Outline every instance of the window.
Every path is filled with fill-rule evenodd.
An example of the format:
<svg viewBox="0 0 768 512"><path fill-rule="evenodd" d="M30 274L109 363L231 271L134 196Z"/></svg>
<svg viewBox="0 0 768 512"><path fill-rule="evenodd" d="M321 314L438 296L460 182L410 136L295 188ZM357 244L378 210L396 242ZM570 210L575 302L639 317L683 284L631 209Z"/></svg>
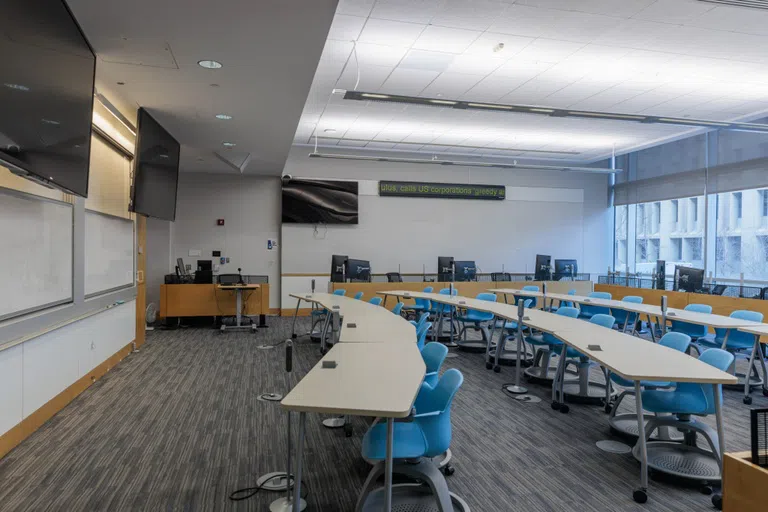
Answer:
<svg viewBox="0 0 768 512"><path fill-rule="evenodd" d="M742 192L738 192L733 194L734 203L735 217L741 220L743 211L742 206Z"/></svg>
<svg viewBox="0 0 768 512"><path fill-rule="evenodd" d="M628 270L627 266L628 258L628 247L627 243L629 211L627 205L616 206L614 210L615 220L615 226L614 271L626 272Z"/></svg>
<svg viewBox="0 0 768 512"><path fill-rule="evenodd" d="M683 259L682 238L672 238L671 241L672 250L671 251L671 259L676 261L680 261Z"/></svg>
<svg viewBox="0 0 768 512"><path fill-rule="evenodd" d="M655 202L653 206L653 215L652 224L654 233L658 233L660 229L661 211L661 202Z"/></svg>
<svg viewBox="0 0 768 512"><path fill-rule="evenodd" d="M691 198L690 202L692 211L692 218L694 222L698 222L698 198Z"/></svg>
<svg viewBox="0 0 768 512"><path fill-rule="evenodd" d="M759 247L762 253L762 260L768 263L768 236L758 236L757 238L759 245Z"/></svg>
<svg viewBox="0 0 768 512"><path fill-rule="evenodd" d="M648 262L647 245L648 240L644 239L639 239L641 240L637 240L636 244L637 260L641 262Z"/></svg>
<svg viewBox="0 0 768 512"><path fill-rule="evenodd" d="M761 217L768 217L768 189L760 190L760 199Z"/></svg>
<svg viewBox="0 0 768 512"><path fill-rule="evenodd" d="M645 229L645 205L640 203L637 207L636 220L636 228L638 234L645 234L646 230Z"/></svg>
<svg viewBox="0 0 768 512"><path fill-rule="evenodd" d="M648 249L648 261L655 261L659 259L660 253L660 240L657 238L649 241L650 243Z"/></svg>
<svg viewBox="0 0 768 512"><path fill-rule="evenodd" d="M675 223L679 222L679 204L678 200L672 200L672 218Z"/></svg>

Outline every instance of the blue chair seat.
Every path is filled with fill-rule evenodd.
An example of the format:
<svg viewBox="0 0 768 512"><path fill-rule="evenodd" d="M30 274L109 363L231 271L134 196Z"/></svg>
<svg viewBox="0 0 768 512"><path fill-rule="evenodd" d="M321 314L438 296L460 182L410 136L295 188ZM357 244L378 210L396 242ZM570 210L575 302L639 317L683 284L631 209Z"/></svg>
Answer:
<svg viewBox="0 0 768 512"><path fill-rule="evenodd" d="M753 340L744 339L733 337L733 340L730 335L727 342L727 349L736 351L743 350L751 350L754 344ZM723 341L723 337L711 333L706 336L697 339L697 344L704 345L713 348L721 348Z"/></svg>
<svg viewBox="0 0 768 512"><path fill-rule="evenodd" d="M459 315L456 317L458 321L471 323L476 322L482 322L490 320L493 316L488 314L486 313L470 310L464 315Z"/></svg>
<svg viewBox="0 0 768 512"><path fill-rule="evenodd" d="M681 414L703 414L707 413L707 401L705 396L700 391L694 390L690 392L683 392L679 390L675 392L656 390L647 390L642 392L643 409L652 412L658 413Z"/></svg>
<svg viewBox="0 0 768 512"><path fill-rule="evenodd" d="M672 387L675 383L670 382L644 381L640 381L641 386L647 389L656 388L667 388ZM634 382L618 375L612 372L610 375L611 380L617 384L623 387L630 388L634 386Z"/></svg>
<svg viewBox="0 0 768 512"><path fill-rule="evenodd" d="M394 427L393 459L415 459L423 456L428 447L422 428L415 422L395 422ZM387 427L386 422L380 422L368 430L363 439L362 448L363 457L370 460L384 460L386 456Z"/></svg>
<svg viewBox="0 0 768 512"><path fill-rule="evenodd" d="M525 337L525 341L531 345L542 346L551 345L544 339L543 335L533 335L531 336L527 336Z"/></svg>
<svg viewBox="0 0 768 512"><path fill-rule="evenodd" d="M403 306L403 309L416 311L416 310L420 311L425 309L425 306L422 304L410 304L412 305L407 305Z"/></svg>

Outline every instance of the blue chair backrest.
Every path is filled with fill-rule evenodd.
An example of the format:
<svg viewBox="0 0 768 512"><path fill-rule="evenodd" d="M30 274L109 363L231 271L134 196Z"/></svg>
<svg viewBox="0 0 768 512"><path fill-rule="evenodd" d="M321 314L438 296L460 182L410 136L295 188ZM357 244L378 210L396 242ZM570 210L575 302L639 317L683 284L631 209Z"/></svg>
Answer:
<svg viewBox="0 0 768 512"><path fill-rule="evenodd" d="M559 307L574 307L574 303L571 301L561 301L559 305ZM570 295L576 295L576 290L574 289L570 289L567 294Z"/></svg>
<svg viewBox="0 0 768 512"><path fill-rule="evenodd" d="M681 332L695 338L703 337L707 335L708 331L708 327L704 325L693 324L688 322L678 321L673 320L671 324L671 330L675 332ZM693 303L686 306L683 310L701 313L712 314L712 308L710 305L702 304L697 304Z"/></svg>
<svg viewBox="0 0 768 512"><path fill-rule="evenodd" d="M623 324L626 320L628 315L629 317L634 318L638 315L635 313L629 312L622 309L611 308L611 315L613 315L618 323ZM626 296L621 299L622 302L637 303L639 304L643 302L643 298L639 296Z"/></svg>
<svg viewBox="0 0 768 512"><path fill-rule="evenodd" d="M639 296L626 296L621 299L623 302L636 303L638 304L643 303L643 298Z"/></svg>
<svg viewBox="0 0 768 512"><path fill-rule="evenodd" d="M558 308L555 314L572 318L577 318L579 314L579 310L574 307L563 306ZM560 342L556 337L549 333L544 333L542 338L546 343L550 343L559 344Z"/></svg>
<svg viewBox="0 0 768 512"><path fill-rule="evenodd" d="M361 290L360 292L358 292L354 295L354 299L359 300L361 300L364 294Z"/></svg>
<svg viewBox="0 0 768 512"><path fill-rule="evenodd" d="M426 457L434 457L443 453L449 448L452 437L450 415L452 401L456 393L463 383L463 376L459 370L453 368L446 371L441 377L436 386L432 389L428 384L423 384L415 405L417 415L432 412L438 412L438 414L420 418L415 418L423 432L427 444Z"/></svg>
<svg viewBox="0 0 768 512"><path fill-rule="evenodd" d="M531 285L525 285L527 286L523 286L522 290L525 291L540 291L540 290L539 286Z"/></svg>
<svg viewBox="0 0 768 512"><path fill-rule="evenodd" d="M417 346L420 351L425 347L426 337L432 325L432 322L427 322L422 326L417 328Z"/></svg>
<svg viewBox="0 0 768 512"><path fill-rule="evenodd" d="M424 294L425 293L432 293L434 287L428 286L423 289Z"/></svg>
<svg viewBox="0 0 768 512"><path fill-rule="evenodd" d="M706 408L698 413L705 415L715 414L715 406L713 388L711 384L703 384L682 382L677 384L676 389L683 397L687 394L694 397L698 395L706 400ZM724 350L712 348L704 351L700 356L699 360L723 371L727 371L735 359L734 355ZM717 385L718 391L722 404L722 385Z"/></svg>
<svg viewBox="0 0 768 512"><path fill-rule="evenodd" d="M736 344L740 346L753 345L755 340L755 335L734 329L732 329L728 335L727 345ZM736 310L731 313L730 317L738 319L759 322L763 322L763 314L758 312L746 310ZM728 329L716 329L716 338L723 339Z"/></svg>
<svg viewBox="0 0 768 512"><path fill-rule="evenodd" d="M659 345L661 345L684 353L687 352L691 342L690 336L682 333L668 332L659 340Z"/></svg>
<svg viewBox="0 0 768 512"><path fill-rule="evenodd" d="M446 312L446 313L450 311L451 306L439 303L436 303L435 308L438 312ZM450 288L444 288L437 292L441 295L451 295ZM458 290L454 287L452 296L457 296Z"/></svg>
<svg viewBox="0 0 768 512"><path fill-rule="evenodd" d="M416 298L415 303L420 306L423 310L427 310L431 308L431 301L427 299L421 298ZM425 293L432 293L433 289L432 287L425 287L423 291Z"/></svg>
<svg viewBox="0 0 768 512"><path fill-rule="evenodd" d="M333 293L333 295L341 296L345 296L346 292L346 290L344 289L336 289Z"/></svg>
<svg viewBox="0 0 768 512"><path fill-rule="evenodd" d="M586 304L581 304L581 310L584 312L588 312L593 315L602 314L610 316L610 309L605 307ZM587 296L591 298L606 299L611 299L612 295L607 292L590 292Z"/></svg>
<svg viewBox="0 0 768 512"><path fill-rule="evenodd" d="M424 325L427 321L429 317L429 313L427 312L423 312L420 317L416 325L417 325L417 329Z"/></svg>
<svg viewBox="0 0 768 512"><path fill-rule="evenodd" d="M611 293L607 292L593 292L595 291L588 293L588 297L593 298L606 299L610 300L612 297Z"/></svg>
<svg viewBox="0 0 768 512"><path fill-rule="evenodd" d="M515 304L517 304L520 299L528 300L532 301L531 302L530 306L525 305L526 308L535 308L537 305L537 298L535 297L530 298L526 298L522 296L515 296ZM534 291L538 292L540 290L539 286L531 285L526 285L522 287L522 291Z"/></svg>
<svg viewBox="0 0 768 512"><path fill-rule="evenodd" d="M369 303L377 306L381 304L382 300L382 298L380 297L372 297L369 301Z"/></svg>
<svg viewBox="0 0 768 512"><path fill-rule="evenodd" d="M475 310L469 310L467 314L477 321L489 321L493 319L494 315L493 313L483 312ZM480 293L476 296L476 299L491 302L497 302L497 297L495 293L484 292Z"/></svg>
<svg viewBox="0 0 768 512"><path fill-rule="evenodd" d="M596 314L591 317L589 321L594 324L604 327L608 328L612 328L615 323L615 319L613 316L604 314Z"/></svg>
<svg viewBox="0 0 768 512"><path fill-rule="evenodd" d="M448 353L448 349L444 344L432 342L426 345L421 351L422 357L426 366L426 373L430 373L439 371Z"/></svg>
<svg viewBox="0 0 768 512"><path fill-rule="evenodd" d="M404 307L404 303L400 302L398 302L395 306L392 311L395 315L400 315L401 313L402 308Z"/></svg>

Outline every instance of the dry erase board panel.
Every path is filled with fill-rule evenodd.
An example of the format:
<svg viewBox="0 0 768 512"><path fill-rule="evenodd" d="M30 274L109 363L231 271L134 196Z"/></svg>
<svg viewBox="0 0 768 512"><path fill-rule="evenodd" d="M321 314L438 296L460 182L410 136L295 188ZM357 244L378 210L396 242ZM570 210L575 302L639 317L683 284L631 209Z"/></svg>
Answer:
<svg viewBox="0 0 768 512"><path fill-rule="evenodd" d="M133 285L134 257L134 228L132 220L125 219L86 210L85 215L85 296L88 297L125 287Z"/></svg>
<svg viewBox="0 0 768 512"><path fill-rule="evenodd" d="M5 189L0 189L0 237L3 249L2 265L0 265L0 320L72 301L73 244L73 208L71 204L59 202Z"/></svg>

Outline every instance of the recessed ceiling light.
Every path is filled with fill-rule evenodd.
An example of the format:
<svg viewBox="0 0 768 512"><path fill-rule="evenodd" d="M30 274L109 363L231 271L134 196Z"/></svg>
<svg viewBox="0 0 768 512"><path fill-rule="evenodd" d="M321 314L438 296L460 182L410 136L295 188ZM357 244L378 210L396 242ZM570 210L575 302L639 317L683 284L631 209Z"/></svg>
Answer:
<svg viewBox="0 0 768 512"><path fill-rule="evenodd" d="M505 46L503 42L498 42L493 48L493 52L496 53L497 53L503 50L504 46Z"/></svg>
<svg viewBox="0 0 768 512"><path fill-rule="evenodd" d="M209 69L218 69L222 68L222 64L220 62L213 60L200 60L202 61L198 61L198 65L199 65L204 68Z"/></svg>
<svg viewBox="0 0 768 512"><path fill-rule="evenodd" d="M228 120L232 119L232 117L231 115L223 114L218 114L215 116L217 119L224 120Z"/></svg>
<svg viewBox="0 0 768 512"><path fill-rule="evenodd" d="M236 143L230 142L223 142L223 146L230 148L236 146Z"/></svg>
<svg viewBox="0 0 768 512"><path fill-rule="evenodd" d="M16 90L25 91L25 92L30 90L29 87L23 85L10 83L5 83L4 85L9 88Z"/></svg>

